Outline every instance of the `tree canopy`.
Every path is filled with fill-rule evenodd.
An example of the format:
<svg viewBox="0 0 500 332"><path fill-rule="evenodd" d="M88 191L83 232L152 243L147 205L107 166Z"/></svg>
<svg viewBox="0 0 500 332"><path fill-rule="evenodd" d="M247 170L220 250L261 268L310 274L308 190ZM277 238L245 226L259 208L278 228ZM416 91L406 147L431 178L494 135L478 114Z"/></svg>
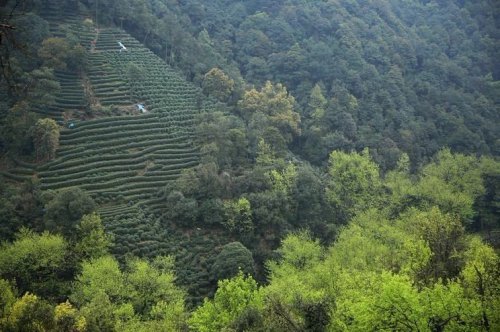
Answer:
<svg viewBox="0 0 500 332"><path fill-rule="evenodd" d="M499 4L489 0L391 1L335 0L320 1L150 0L7 0L0 3L0 331L185 331L500 331L500 161Z"/></svg>

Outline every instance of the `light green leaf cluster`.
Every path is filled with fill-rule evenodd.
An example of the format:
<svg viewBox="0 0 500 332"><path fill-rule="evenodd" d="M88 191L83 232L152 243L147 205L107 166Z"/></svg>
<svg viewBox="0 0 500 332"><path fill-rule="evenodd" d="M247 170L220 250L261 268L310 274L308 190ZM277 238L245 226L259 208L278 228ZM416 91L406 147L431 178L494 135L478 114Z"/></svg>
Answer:
<svg viewBox="0 0 500 332"><path fill-rule="evenodd" d="M23 228L17 238L12 244L5 243L0 248L0 276L8 280L15 280L20 291L24 292L37 290L41 291L47 287L51 287L51 283L55 281L57 272L63 263L66 255L67 244L61 235L54 235L47 233L38 234Z"/></svg>
<svg viewBox="0 0 500 332"><path fill-rule="evenodd" d="M100 218L96 213L91 213L93 214L83 216L80 222L77 226L77 231L79 234L79 240L76 244L74 250L83 259L90 259L103 256L107 254L112 242L112 235L106 234Z"/></svg>
<svg viewBox="0 0 500 332"><path fill-rule="evenodd" d="M491 247L487 246L479 238L466 235L459 216L433 208L423 210L411 208L395 218L390 216L390 210L370 209L360 213L340 231L335 243L325 252L318 243L305 234L290 235L283 241L280 250L281 260L268 262L270 284L263 289L265 296L264 314L271 330L307 329L311 326L323 326L326 331L399 330L403 331L420 330L465 331L487 329L494 330L500 327L500 301L499 272L500 259ZM317 325L321 315L312 316L308 308L319 308L327 306L327 325Z"/></svg>
<svg viewBox="0 0 500 332"><path fill-rule="evenodd" d="M269 177L272 184L273 190L281 192L288 195L291 194L296 182L297 178L297 168L294 164L289 164L282 170L274 169L269 172Z"/></svg>
<svg viewBox="0 0 500 332"><path fill-rule="evenodd" d="M448 149L444 149L437 154L434 161L423 167L416 178L411 178L406 167L400 167L396 170L388 173L383 184L391 191L388 200L394 211L402 212L412 205L421 209L429 209L434 206L439 207L442 212L456 214L464 222L470 221L475 215L474 204L478 198L485 193L485 186L483 176L487 174L498 174L500 170L500 164L490 158L478 158L452 152ZM400 164L405 162L400 159Z"/></svg>
<svg viewBox="0 0 500 332"><path fill-rule="evenodd" d="M377 210L371 209L355 218L348 227L343 229L329 255L330 264L339 268L360 271L388 271L414 273L427 264L431 255L430 249L425 241L410 237L403 229L387 218L384 214Z"/></svg>
<svg viewBox="0 0 500 332"><path fill-rule="evenodd" d="M112 256L105 256L82 263L82 273L76 279L73 293L70 299L81 308L90 330L100 330L109 328L124 331L130 331L140 325L142 330L146 328L168 328L168 330L175 331L181 329L185 321L184 306L184 293L174 285L174 276L171 270L172 266L171 259L160 257L152 263L135 258L128 261L125 270L121 270L117 261Z"/></svg>
<svg viewBox="0 0 500 332"><path fill-rule="evenodd" d="M230 200L224 201L225 220L223 223L226 228L231 232L236 232L241 234L245 234L251 232L254 226L252 221L252 217L251 206L249 201L246 197L242 197L236 200Z"/></svg>
<svg viewBox="0 0 500 332"><path fill-rule="evenodd" d="M246 311L253 309L263 310L263 298L262 293L254 279L250 276L246 277L241 273L232 279L226 279L218 282L218 290L213 301L206 299L203 304L193 314L189 321L189 325L193 330L203 332L213 332L222 331L227 328L242 314Z"/></svg>
<svg viewBox="0 0 500 332"><path fill-rule="evenodd" d="M377 207L379 202L382 186L382 182L380 178L378 165L372 161L369 155L369 150L365 149L362 153L347 153L339 151L334 151L330 154L329 163L329 171L330 179L327 189L327 195L331 203L335 205L338 209L344 210L348 219L360 212L372 207Z"/></svg>
<svg viewBox="0 0 500 332"><path fill-rule="evenodd" d="M85 318L68 300L56 306L54 310L54 318L55 324L57 329L61 331L85 331L87 323Z"/></svg>
<svg viewBox="0 0 500 332"><path fill-rule="evenodd" d="M287 320L295 322L294 325L299 325L304 323L304 318L301 311L303 304L310 303L321 303L327 300L327 294L324 277L328 278L332 275L326 271L321 263L324 255L324 251L318 241L312 240L309 234L305 232L301 232L287 237L283 240L279 253L282 259L279 261L272 261L268 262L267 267L270 272L269 275L270 284L263 289L266 299L266 304L270 312L271 320L277 319L276 314L279 308L287 312Z"/></svg>

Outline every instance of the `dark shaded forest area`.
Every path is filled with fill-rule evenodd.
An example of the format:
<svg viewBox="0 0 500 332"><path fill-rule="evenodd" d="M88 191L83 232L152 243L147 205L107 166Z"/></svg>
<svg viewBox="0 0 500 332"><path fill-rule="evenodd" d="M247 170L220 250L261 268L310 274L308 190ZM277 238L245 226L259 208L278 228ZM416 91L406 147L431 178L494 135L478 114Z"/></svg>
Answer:
<svg viewBox="0 0 500 332"><path fill-rule="evenodd" d="M493 1L446 0L382 1L356 0L250 0L0 0L0 331L377 331L498 331L500 322L500 3Z"/></svg>

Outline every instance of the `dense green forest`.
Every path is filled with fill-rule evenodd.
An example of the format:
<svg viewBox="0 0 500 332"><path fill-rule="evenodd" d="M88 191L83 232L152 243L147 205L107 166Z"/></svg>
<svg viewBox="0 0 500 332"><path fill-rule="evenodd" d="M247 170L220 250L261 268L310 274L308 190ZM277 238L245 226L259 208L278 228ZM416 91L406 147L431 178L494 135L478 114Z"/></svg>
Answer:
<svg viewBox="0 0 500 332"><path fill-rule="evenodd" d="M0 331L500 331L500 2L485 0L386 0L275 0L0 0Z"/></svg>

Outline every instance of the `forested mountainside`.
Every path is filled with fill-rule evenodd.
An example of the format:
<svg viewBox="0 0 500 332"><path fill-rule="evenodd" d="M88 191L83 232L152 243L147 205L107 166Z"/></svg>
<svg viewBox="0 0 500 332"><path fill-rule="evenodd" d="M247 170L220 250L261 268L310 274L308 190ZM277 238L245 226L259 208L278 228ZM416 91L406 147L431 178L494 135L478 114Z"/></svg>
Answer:
<svg viewBox="0 0 500 332"><path fill-rule="evenodd" d="M329 151L336 149L348 150L369 147L374 158L385 169L394 167L402 151L408 153L414 163L425 161L444 145L465 153L499 153L497 124L499 120L498 100L499 58L498 2L484 1L219 1L186 0L166 2L100 1L102 8L108 15L102 19L121 25L170 63L182 69L190 80L201 82L205 73L214 67L221 67L235 82L240 90L247 83L261 85L267 80L283 83L296 99L302 119L302 136L294 142L294 151L316 165L326 163ZM316 112L318 108L327 112Z"/></svg>
<svg viewBox="0 0 500 332"><path fill-rule="evenodd" d="M182 0L7 0L0 3L0 331L381 331L495 331L500 329L500 108L500 4L494 1L368 1L358 0L290 1Z"/></svg>

